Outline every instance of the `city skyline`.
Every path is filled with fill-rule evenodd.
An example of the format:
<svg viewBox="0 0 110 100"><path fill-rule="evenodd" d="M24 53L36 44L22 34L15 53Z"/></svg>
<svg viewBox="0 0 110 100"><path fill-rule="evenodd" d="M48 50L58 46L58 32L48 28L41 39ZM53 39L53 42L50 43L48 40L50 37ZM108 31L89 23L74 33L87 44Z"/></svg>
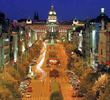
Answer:
<svg viewBox="0 0 110 100"><path fill-rule="evenodd" d="M54 10L55 10L57 14L58 20L72 20L76 17L75 16L80 20L86 20L87 15L90 19L95 18L100 14L100 10L101 8L105 8L105 14L108 16L110 16L110 10L109 3L110 1L108 0L106 0L106 2L103 0L83 0L85 1L79 0L59 0L61 1L55 0L46 0L46 2L43 0L31 0L31 2L28 0L23 0L25 1L20 0L18 1L10 0L12 1L6 0L0 0L0 11L4 13L5 13L6 17L12 20L16 20L20 19L27 18L30 16L31 19L33 19L34 15L35 12L39 14L39 19L42 20L46 20L48 17L48 12L50 11L52 3L54 6Z"/></svg>

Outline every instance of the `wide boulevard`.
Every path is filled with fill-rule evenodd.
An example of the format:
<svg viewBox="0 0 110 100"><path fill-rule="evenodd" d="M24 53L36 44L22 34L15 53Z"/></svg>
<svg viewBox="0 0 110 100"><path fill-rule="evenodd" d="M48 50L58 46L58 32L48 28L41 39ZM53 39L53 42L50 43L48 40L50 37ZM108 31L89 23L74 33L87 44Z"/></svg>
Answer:
<svg viewBox="0 0 110 100"><path fill-rule="evenodd" d="M31 82L30 86L32 86L32 92L28 92L31 94L31 98L26 98L26 94L28 93L27 91L22 99L23 100L50 100L50 95L49 86L52 81L56 81L60 83L61 87L61 90L64 100L81 100L77 98L71 96L72 92L74 92L74 90L72 88L71 84L69 82L65 72L66 67L67 63L67 58L63 45L59 43L57 43L52 45L50 44L43 45L42 49L40 53L41 54L37 61L37 65L32 66L32 70L34 73L34 75L38 74L41 76L37 79L32 79ZM50 67L46 67L47 59L49 59L49 52L54 50L55 51L57 55L56 54L57 58L55 59L59 59L61 63L62 64L56 65L50 65ZM59 77L55 78L57 79L51 78L49 76L49 71L54 68L58 70L59 72ZM43 64L39 67L39 63L41 63L41 60L44 58ZM45 51L45 55L44 53Z"/></svg>

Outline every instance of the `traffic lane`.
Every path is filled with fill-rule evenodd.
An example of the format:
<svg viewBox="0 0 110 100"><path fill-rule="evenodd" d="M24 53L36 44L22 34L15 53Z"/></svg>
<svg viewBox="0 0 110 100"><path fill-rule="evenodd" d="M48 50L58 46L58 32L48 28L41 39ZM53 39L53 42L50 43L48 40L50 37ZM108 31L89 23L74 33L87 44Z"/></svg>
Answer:
<svg viewBox="0 0 110 100"><path fill-rule="evenodd" d="M41 84L40 80L33 80L35 79L31 80L31 84L29 86L33 87L32 88L32 92L28 92L26 90L26 93L25 93L23 98L22 99L22 100L26 100L27 98L26 97L27 92L28 93L32 94L31 95L31 96L32 97L27 99L29 100L31 100L31 98L35 98L40 98L39 93L40 95L39 90L40 92L40 88L39 88Z"/></svg>

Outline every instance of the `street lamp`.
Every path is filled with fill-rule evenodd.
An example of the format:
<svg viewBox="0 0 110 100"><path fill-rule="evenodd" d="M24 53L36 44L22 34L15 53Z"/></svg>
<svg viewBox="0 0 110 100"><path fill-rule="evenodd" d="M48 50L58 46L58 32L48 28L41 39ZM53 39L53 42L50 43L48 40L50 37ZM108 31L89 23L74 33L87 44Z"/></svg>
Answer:
<svg viewBox="0 0 110 100"><path fill-rule="evenodd" d="M74 54L74 52L71 52L71 54Z"/></svg>

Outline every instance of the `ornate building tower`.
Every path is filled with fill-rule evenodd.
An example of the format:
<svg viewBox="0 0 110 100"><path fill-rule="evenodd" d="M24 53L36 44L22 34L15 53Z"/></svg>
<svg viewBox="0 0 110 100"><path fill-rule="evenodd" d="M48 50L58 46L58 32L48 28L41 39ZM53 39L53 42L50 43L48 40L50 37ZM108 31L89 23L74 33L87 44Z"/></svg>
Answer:
<svg viewBox="0 0 110 100"><path fill-rule="evenodd" d="M48 14L48 18L46 23L47 37L47 38L51 38L52 35L55 39L56 38L58 37L58 21L55 10L54 9L53 5L52 4L51 9Z"/></svg>

